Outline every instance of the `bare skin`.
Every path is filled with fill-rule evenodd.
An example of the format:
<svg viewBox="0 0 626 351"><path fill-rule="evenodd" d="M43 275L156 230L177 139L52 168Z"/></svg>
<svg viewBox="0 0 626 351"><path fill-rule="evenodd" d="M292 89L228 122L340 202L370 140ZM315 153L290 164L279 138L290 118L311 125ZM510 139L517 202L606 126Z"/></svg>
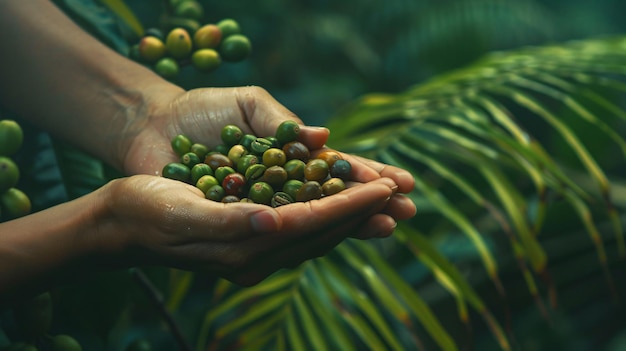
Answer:
<svg viewBox="0 0 626 351"><path fill-rule="evenodd" d="M260 87L209 88L186 91L162 79L149 70L119 55L86 34L47 0L0 1L0 32L14 34L3 39L3 47L13 48L0 56L0 104L49 132L86 150L128 175L78 199L0 225L0 301L7 301L27 293L35 293L61 281L76 278L95 270L123 268L147 264L174 267L213 274L246 286L257 283L278 269L295 266L306 260L323 255L349 236L363 239L391 236L397 221L411 218L416 212L414 204L402 194L413 190L412 174L398 168L351 155L344 155L353 165L354 181L346 191L328 198L276 208L253 204L224 204L208 201L197 188L158 176L164 164L178 159L169 146L170 138L181 133L210 146L217 144L222 126L229 123L242 126L246 132L270 136L282 121L295 120L303 126L299 139L312 149L324 148L329 133L328 129L308 126Z"/></svg>

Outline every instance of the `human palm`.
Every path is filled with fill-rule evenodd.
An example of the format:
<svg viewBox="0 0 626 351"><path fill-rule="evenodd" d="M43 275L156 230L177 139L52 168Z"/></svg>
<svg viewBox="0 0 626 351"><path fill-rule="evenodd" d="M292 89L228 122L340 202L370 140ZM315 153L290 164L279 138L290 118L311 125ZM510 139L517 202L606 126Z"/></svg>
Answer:
<svg viewBox="0 0 626 351"><path fill-rule="evenodd" d="M164 165L177 159L169 143L177 134L184 134L194 141L213 147L221 143L220 134L224 125L231 124L239 126L244 132L260 136L269 136L274 134L279 124L285 120L302 121L275 100L264 89L253 87L242 87L240 88L207 88L192 90L179 95L172 96L172 100L168 102L160 102L160 107L144 120L134 125L135 135L124 159L124 169L127 174L159 174ZM328 130L321 128L304 128L300 139L312 150L322 148L328 136Z"/></svg>

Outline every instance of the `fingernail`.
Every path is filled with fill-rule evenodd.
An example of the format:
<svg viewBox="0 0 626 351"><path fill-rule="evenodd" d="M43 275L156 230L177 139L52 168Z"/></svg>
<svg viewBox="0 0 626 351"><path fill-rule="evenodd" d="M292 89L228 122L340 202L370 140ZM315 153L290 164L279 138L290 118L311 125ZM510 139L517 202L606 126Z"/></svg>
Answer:
<svg viewBox="0 0 626 351"><path fill-rule="evenodd" d="M399 187L397 186L399 185L393 185L395 186L391 187L392 192L394 195L397 191Z"/></svg>
<svg viewBox="0 0 626 351"><path fill-rule="evenodd" d="M254 231L259 232L271 232L279 230L279 221L275 213L271 211L262 211L254 214L250 217L251 225Z"/></svg>
<svg viewBox="0 0 626 351"><path fill-rule="evenodd" d="M315 126L300 126L301 131L302 130L319 131L329 131L329 129L325 127Z"/></svg>

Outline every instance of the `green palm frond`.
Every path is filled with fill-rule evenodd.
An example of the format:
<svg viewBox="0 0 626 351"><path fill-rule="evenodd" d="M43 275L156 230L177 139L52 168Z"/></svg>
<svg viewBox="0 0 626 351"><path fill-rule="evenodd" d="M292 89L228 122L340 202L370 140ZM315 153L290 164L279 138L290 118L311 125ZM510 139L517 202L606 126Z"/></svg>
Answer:
<svg viewBox="0 0 626 351"><path fill-rule="evenodd" d="M425 292L426 271L454 302L457 321L469 328L472 316L479 316L490 333L492 345L504 350L511 349L515 332L492 301L486 301L480 281L463 273L464 263L478 261L491 286L489 295L506 304L511 295L525 295L548 321L559 302L559 288L576 277L574 265L564 272L562 262L585 265L580 277L591 269L604 272L605 289L615 296L623 286L617 283L611 272L626 258L622 228L626 198L614 192L614 182L620 190L626 182L619 172L624 170L626 117L623 107L626 95L626 37L571 42L565 44L494 53L471 66L434 79L398 95L374 94L363 97L330 121L331 146L410 170L417 183L409 197L419 206L417 217L399 226L395 236L380 242L347 241L326 257L305 263L297 269L281 271L254 287L242 289L221 281L201 331L197 350L226 348L307 350L312 349L358 349L367 345L373 349L427 349L430 344L444 350L457 350L464 337L448 325L452 320L433 309L438 300ZM552 239L592 249L596 268L589 267L589 260L565 250L555 250ZM510 290L502 276L517 275L527 291ZM464 238L464 244L452 251L446 240ZM391 246L391 257L376 244Z"/></svg>

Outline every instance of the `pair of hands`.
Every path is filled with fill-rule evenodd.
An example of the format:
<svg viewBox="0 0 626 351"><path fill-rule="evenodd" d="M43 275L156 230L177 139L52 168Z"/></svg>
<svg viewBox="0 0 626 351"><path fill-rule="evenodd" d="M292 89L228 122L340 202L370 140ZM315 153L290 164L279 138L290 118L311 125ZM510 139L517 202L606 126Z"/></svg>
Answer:
<svg viewBox="0 0 626 351"><path fill-rule="evenodd" d="M161 101L148 117L134 121L125 128L130 137L122 159L125 173L136 175L111 182L103 190L107 195L109 221L116 223L126 235L124 247L132 248L133 264L162 264L189 270L210 272L242 285L255 284L279 269L296 266L306 260L324 255L348 236L362 239L391 236L397 221L411 218L417 211L413 202L402 194L413 190L412 174L398 168L355 156L342 154L352 164L354 179L345 191L327 198L275 208L249 203L224 204L206 200L200 190L184 183L156 176L164 165L179 158L171 151L170 141L176 134L184 134L211 147L220 143L220 131L225 124L237 124L247 133L258 135L272 135L280 123L288 119L303 122L260 87L236 88L210 88L181 92ZM302 126L299 139L312 150L324 148L329 133L328 129Z"/></svg>

